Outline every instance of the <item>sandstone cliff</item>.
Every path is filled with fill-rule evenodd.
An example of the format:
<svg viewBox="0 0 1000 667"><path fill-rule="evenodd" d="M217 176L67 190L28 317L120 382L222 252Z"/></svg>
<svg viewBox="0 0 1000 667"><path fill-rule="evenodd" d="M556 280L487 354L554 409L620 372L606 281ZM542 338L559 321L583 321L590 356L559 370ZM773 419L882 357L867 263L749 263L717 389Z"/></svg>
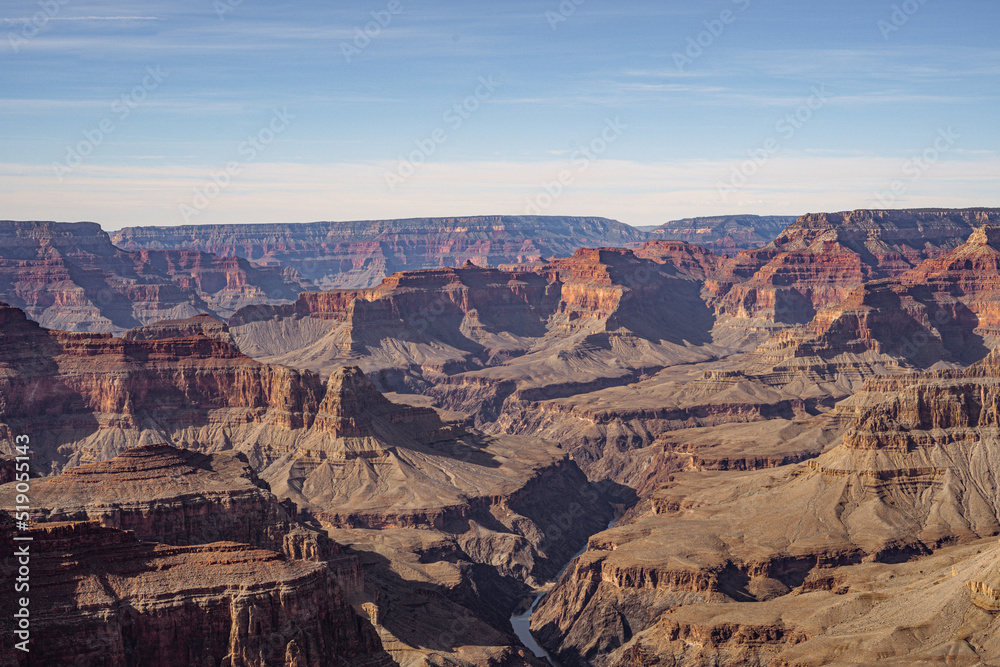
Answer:
<svg viewBox="0 0 1000 667"><path fill-rule="evenodd" d="M26 665L68 664L159 665L229 664L265 667L311 665L387 665L392 663L380 656L376 638L348 606L332 573L321 563L286 559L276 553L230 542L181 547L139 541L133 532L101 527L97 522L44 523L21 535L31 536L30 585L32 642ZM14 552L9 527L2 540L7 554ZM13 557L4 556L3 570L13 572ZM3 652L9 658L13 649L5 632ZM11 593L4 591L4 603L11 603Z"/></svg>
<svg viewBox="0 0 1000 667"><path fill-rule="evenodd" d="M529 261L572 254L577 248L598 245L621 246L646 240L645 233L621 223L601 218L483 216L478 217L339 222L319 222L303 224L208 225L178 227L137 227L124 229L114 234L114 244L129 250L152 249L180 249L197 250L225 257L241 257L259 264L277 264L291 268L324 289L376 286L386 275L405 270L461 265L470 260L477 264L497 264Z"/></svg>
<svg viewBox="0 0 1000 667"><path fill-rule="evenodd" d="M219 257L202 252L165 250L127 252L113 245L108 235L95 223L16 222L0 220L0 300L21 308L33 319L51 328L79 331L116 332L158 320L189 317L206 311L226 318L238 308L251 303L276 303L292 299L307 286L292 273L255 266L243 259Z"/></svg>
<svg viewBox="0 0 1000 667"><path fill-rule="evenodd" d="M954 250L923 262L914 268L893 278L872 281L853 291L841 302L822 308L809 324L776 335L757 350L758 372L771 373L777 380L794 372L806 372L822 378L855 371L856 378L861 379L898 366L926 368L936 364L964 365L982 359L994 345L999 330L996 304L1000 288L1000 226L987 225L974 231L966 242Z"/></svg>
<svg viewBox="0 0 1000 667"><path fill-rule="evenodd" d="M13 433L31 433L38 459L33 469L45 473L59 472L64 466L111 458L132 445L169 442L208 452L232 448L234 442L256 465L274 458L271 447L291 448L297 436L311 425L323 395L323 385L315 374L261 364L246 357L232 344L200 333L179 338L136 340L111 337L107 334L85 334L49 331L26 319L22 311L2 305L0 315L0 438L4 451L11 452Z"/></svg>
<svg viewBox="0 0 1000 667"><path fill-rule="evenodd" d="M968 368L873 380L840 410L855 414L840 446L802 464L739 476L710 472L676 472L626 522L591 538L589 547L537 610L533 625L537 635L568 664L633 664L615 652L641 632L645 638L628 659L677 660L682 664L704 664L734 646L723 664L736 664L747 655L747 646L766 645L768 651L782 650L812 636L801 628L773 622L754 627L718 626L696 631L676 624L673 609L692 604L712 605L785 599L790 592L801 595L826 577L854 576L824 572L835 567L846 573L863 563L894 563L923 556L951 543L967 543L1000 533L1000 498L994 472L1000 465L997 393L1000 389L1000 364L996 353ZM956 581L953 592L962 591L962 604L990 604L991 574ZM695 642L708 652L692 653L682 647ZM802 602L774 602L769 608L783 609ZM655 644L661 646L656 656L642 654Z"/></svg>
<svg viewBox="0 0 1000 667"><path fill-rule="evenodd" d="M719 254L735 254L738 250L756 248L768 244L788 226L795 222L796 217L782 216L733 215L725 216L690 218L671 221L649 231L650 238L671 241L682 241L701 246Z"/></svg>
<svg viewBox="0 0 1000 667"><path fill-rule="evenodd" d="M792 324L809 322L820 307L840 302L866 281L897 276L922 262L956 248L979 226L1000 221L1000 212L994 209L873 211L863 210L833 214L812 214L801 217L769 244L759 249L742 251L708 284L717 312L742 317L764 316L778 322Z"/></svg>

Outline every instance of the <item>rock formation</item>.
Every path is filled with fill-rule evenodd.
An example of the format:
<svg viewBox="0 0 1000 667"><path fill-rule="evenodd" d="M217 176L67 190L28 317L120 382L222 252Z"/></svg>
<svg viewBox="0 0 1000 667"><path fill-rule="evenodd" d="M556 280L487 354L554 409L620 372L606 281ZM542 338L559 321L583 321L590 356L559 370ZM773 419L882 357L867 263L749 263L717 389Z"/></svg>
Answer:
<svg viewBox="0 0 1000 667"><path fill-rule="evenodd" d="M128 250L188 249L211 253L224 257L242 257L258 264L277 264L291 268L323 289L371 287L393 273L406 270L463 265L468 259L479 265L522 262L572 254L577 248L591 246L622 246L647 240L645 233L621 223L601 218L484 216L478 217L339 222L319 222L303 224L205 225L178 227L143 227L127 228L113 234L115 244Z"/></svg>
<svg viewBox="0 0 1000 667"><path fill-rule="evenodd" d="M229 541L193 546L171 546L139 541L134 533L80 521L45 523L19 535L31 537L30 586L32 640L27 665L85 664L156 665L233 664L264 667L276 665L387 665L392 663L380 655L377 640L346 603L333 574L321 563L287 559L276 553ZM14 552L9 528L2 539L7 554ZM13 572L13 558L4 556L4 571ZM12 646L5 641L4 653L10 657ZM9 604L11 593L4 591L4 601Z"/></svg>
<svg viewBox="0 0 1000 667"><path fill-rule="evenodd" d="M62 664L72 656L86 664L199 664L222 661L250 665L391 665L372 628L350 608L364 602L363 574L358 557L347 553L326 535L299 522L295 506L272 495L241 454L224 453L208 455L164 445L133 448L109 461L74 467L57 476L31 481L30 530L17 533L29 537L32 641L29 664ZM0 485L0 505L16 506L17 484ZM5 544L12 546L10 526L4 526Z"/></svg>
<svg viewBox="0 0 1000 667"><path fill-rule="evenodd" d="M205 311L226 318L239 308L252 303L278 303L292 299L307 286L292 273L256 266L241 258L224 258L197 251L164 250L128 252L113 246L108 235L95 223L16 222L0 220L0 300L23 309L33 319L50 328L78 331L119 332L153 321L194 316Z"/></svg>
<svg viewBox="0 0 1000 667"><path fill-rule="evenodd" d="M999 324L996 305L1000 292L1000 226L986 225L972 233L967 242L947 253L925 261L899 276L869 282L850 293L843 301L821 308L810 324L777 334L761 346L757 353L760 364L755 372L766 372L779 377L802 371L825 379L854 371L855 379L860 380L899 367L927 368L935 364L965 365L983 358L995 344Z"/></svg>
<svg viewBox="0 0 1000 667"><path fill-rule="evenodd" d="M32 485L32 522L96 521L103 526L132 532L140 540L180 546L221 542L239 542L285 554L289 558L319 561L343 560L338 567L345 576L339 583L347 595L359 595L362 583L357 558L344 557L338 545L322 533L297 523L297 506L289 502L280 503L240 453L204 454L162 444L134 447L108 461L69 468L60 475L35 481ZM14 485L0 486L0 503L13 507Z"/></svg>
<svg viewBox="0 0 1000 667"><path fill-rule="evenodd" d="M442 421L431 408L392 403L355 367L338 368L324 384L316 374L252 361L224 338L225 328L207 318L152 324L123 337L47 331L11 307L0 309L3 368L0 413L6 451L13 454L13 435L31 432L35 471L64 471L61 476L37 483L38 519L78 521L88 519L166 544L189 545L194 541L231 540L332 563L328 569L348 593L360 591L356 557L369 564L363 594L379 619L379 630L393 655L410 660L429 660L430 653L449 654L460 664L533 662L523 657L506 621L522 595L554 574L585 539L612 518L610 502L557 447L532 438L488 437ZM408 605L425 593L433 595L435 624L473 619L432 651L425 648ZM280 498L291 498L310 520L353 548L342 555L330 541L293 523L296 505L276 503L267 486ZM415 558L427 572L414 580L404 564ZM181 452L158 444L126 450L146 442L174 444L193 451ZM395 535L395 547L385 550L385 535ZM235 449L238 455L214 453Z"/></svg>
<svg viewBox="0 0 1000 667"><path fill-rule="evenodd" d="M977 227L1000 221L1000 212L994 209L967 209L960 210L873 211L866 210L832 214L811 214L798 219L769 244L759 249L742 251L708 285L719 313L743 317L765 316L777 322L792 324L809 322L820 307L840 302L866 281L897 276L925 260L946 253L964 242Z"/></svg>
<svg viewBox="0 0 1000 667"><path fill-rule="evenodd" d="M865 569L863 563L896 563L931 553L946 544L969 543L1000 533L1000 489L994 473L1000 461L1000 399L1000 357L996 352L972 367L872 380L841 409L855 416L840 445L806 463L734 477L717 472L678 472L651 494L626 523L591 538L588 549L539 608L533 623L537 635L568 664L627 664L641 654L648 660L677 660L679 664L706 664L713 655L727 656L725 664L736 664L763 642L769 652L785 649L827 631L776 621L743 627L731 620L726 627L714 620L698 630L677 623L695 612L673 611L690 604L726 619L725 607L735 602L759 603L785 618L798 618L819 608L795 597L822 585L833 589ZM980 568L975 578L959 580L948 590L965 604L990 605L992 575ZM901 657L936 647L930 641L943 641L940 633L930 632L916 643L894 647ZM643 637L627 660L617 651L640 633ZM706 648L696 653L683 648L694 643ZM646 655L654 644L662 654Z"/></svg>
<svg viewBox="0 0 1000 667"><path fill-rule="evenodd" d="M738 250L756 248L767 244L797 219L792 216L774 216L734 215L725 216L690 218L672 221L650 230L649 234L652 239L681 241L701 246L719 254L734 255Z"/></svg>
<svg viewBox="0 0 1000 667"><path fill-rule="evenodd" d="M0 481L11 481L14 435L32 433L33 472L57 477L32 481L38 526L79 526L81 545L98 529L115 550L121 534L155 549L144 563L226 552L269 563L319 565L342 599L363 616L391 658L404 665L538 665L512 634L508 618L590 539L533 613L535 635L565 665L829 664L850 655L863 664L996 663L1000 516L1000 352L990 352L996 343L1000 229L997 209L848 212L802 216L764 247L719 253L679 240L646 240L601 220L488 218L372 223L125 230L126 254L210 252L310 274L332 290L304 292L288 303L251 303L224 322L210 306L110 335L46 330L12 307L0 307ZM269 632L289 665L326 651L311 633L329 621L276 605L268 617L301 619L307 650L282 631ZM117 596L141 610L160 584L112 578ZM227 645L203 637L198 645L239 653L257 640L252 627ZM281 577L299 575L265 565L263 590L298 590ZM629 247L576 247L571 239L604 234ZM212 600L233 600L231 589L215 586Z"/></svg>
<svg viewBox="0 0 1000 667"><path fill-rule="evenodd" d="M106 335L49 331L26 319L23 311L2 305L0 311L0 442L4 451L13 452L13 434L32 433L36 472L49 474L71 465L111 458L133 445L168 442L207 452L233 448L233 442L257 465L276 457L269 448L292 448L296 437L311 425L323 394L323 385L315 374L254 362L230 343L202 334L169 339L133 340Z"/></svg>

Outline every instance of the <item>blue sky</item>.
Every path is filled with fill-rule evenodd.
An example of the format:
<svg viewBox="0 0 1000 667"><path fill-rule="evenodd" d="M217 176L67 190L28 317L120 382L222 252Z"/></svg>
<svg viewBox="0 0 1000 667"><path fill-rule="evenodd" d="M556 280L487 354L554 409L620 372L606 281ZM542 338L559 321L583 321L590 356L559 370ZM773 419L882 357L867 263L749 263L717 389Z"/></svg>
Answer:
<svg viewBox="0 0 1000 667"><path fill-rule="evenodd" d="M7 0L0 5L0 218L98 221L111 230L125 225L330 220L443 215L504 214L600 215L643 226L685 216L730 213L789 214L866 207L997 205L1000 139L996 126L1000 89L999 4L992 0L805 3L786 0L706 0L701 2L580 0L515 0L502 3L393 0L336 3L197 0L92 3L82 0Z"/></svg>

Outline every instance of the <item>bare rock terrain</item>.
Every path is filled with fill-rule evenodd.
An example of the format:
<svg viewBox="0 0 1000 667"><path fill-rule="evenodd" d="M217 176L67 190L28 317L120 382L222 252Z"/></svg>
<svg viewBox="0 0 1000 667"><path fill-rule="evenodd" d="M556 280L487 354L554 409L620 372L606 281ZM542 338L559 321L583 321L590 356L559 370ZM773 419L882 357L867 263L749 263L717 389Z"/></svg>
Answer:
<svg viewBox="0 0 1000 667"><path fill-rule="evenodd" d="M285 303L312 285L301 280L293 271L255 265L241 258L224 258L199 251L166 249L128 252L113 245L109 236L95 223L18 222L0 220L0 300L22 309L34 320L51 329L116 333L155 321L188 318L205 312L223 318L249 303Z"/></svg>

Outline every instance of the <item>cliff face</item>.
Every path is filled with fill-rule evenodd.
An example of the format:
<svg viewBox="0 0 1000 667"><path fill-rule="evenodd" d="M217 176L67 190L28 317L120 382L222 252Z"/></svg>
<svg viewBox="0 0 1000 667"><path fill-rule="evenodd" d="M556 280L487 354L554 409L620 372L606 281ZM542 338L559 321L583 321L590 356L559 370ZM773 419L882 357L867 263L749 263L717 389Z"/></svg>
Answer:
<svg viewBox="0 0 1000 667"><path fill-rule="evenodd" d="M104 526L135 531L137 536L182 548L203 540L230 540L328 564L329 575L348 595L361 596L391 654L407 660L429 659L430 653L447 654L458 664L532 664L509 631L508 618L527 588L552 576L590 533L600 529L612 515L609 501L557 447L531 438L490 438L441 421L434 409L392 403L356 368L340 368L323 384L315 374L255 362L215 335L226 331L206 318L150 325L125 337L46 331L13 308L0 309L0 343L3 347L2 424L8 452L16 434L31 432L35 471L64 470L63 475L35 484L40 520L98 520ZM434 622L462 627L430 651L424 644L423 616L412 614L412 601L428 594L435 598ZM327 539L295 523L296 505L276 502L275 497L292 499L304 516L352 546L346 555ZM195 451L182 451L159 445L122 450L155 439ZM425 571L416 578L400 575L415 559ZM362 584L357 557L367 564ZM240 455L210 453L235 449Z"/></svg>
<svg viewBox="0 0 1000 667"><path fill-rule="evenodd" d="M104 334L79 334L46 330L25 318L24 312L5 306L0 309L0 369L0 420L3 424L4 450L11 451L13 433L37 433L38 471L57 471L68 465L111 458L130 446L152 442L175 442L201 450L229 449L234 441L257 463L271 456L266 449L278 441L289 447L297 431L312 425L324 388L315 374L261 364L243 355L234 345L202 334L170 339L129 340ZM260 425L269 425L273 430L260 432Z"/></svg>
<svg viewBox="0 0 1000 667"><path fill-rule="evenodd" d="M181 547L139 541L132 532L98 526L97 522L43 523L25 534L31 538L31 648L27 665L83 664L148 665L238 664L265 667L276 665L363 665L392 664L379 656L378 642L348 606L332 573L321 563L285 559L276 553L230 542ZM3 542L12 553L11 532L6 530ZM13 571L12 558L5 557L4 570Z"/></svg>
<svg viewBox="0 0 1000 667"><path fill-rule="evenodd" d="M739 476L676 470L627 521L590 539L589 547L540 606L532 623L538 637L567 664L629 664L636 659L701 665L715 657L727 664L781 653L831 629L777 620L809 618L826 603L805 598L811 589L834 590L867 579L865 563L891 564L924 556L944 545L972 543L1000 533L1000 497L994 472L1000 464L998 396L1000 362L995 353L971 367L872 380L839 410L854 417L839 446L802 464ZM995 568L988 571L974 567L948 590L965 605L990 606ZM948 640L935 632L913 644L892 646L901 655L916 655ZM723 609L735 603L761 604L761 611L732 615ZM827 650L832 639L816 639L811 650ZM884 626L904 621L879 617ZM904 607L894 607L894 614L905 615ZM866 614L867 610L854 608L849 614ZM699 611L683 611L691 604Z"/></svg>
<svg viewBox="0 0 1000 667"><path fill-rule="evenodd" d="M718 312L740 317L764 316L779 322L793 324L809 322L820 308L840 302L867 281L898 276L923 261L957 248L977 227L1000 221L1000 212L994 209L968 209L964 210L858 211L833 214L811 214L798 219L769 244L757 250L740 251L708 285Z"/></svg>
<svg viewBox="0 0 1000 667"><path fill-rule="evenodd" d="M72 467L57 476L38 480L32 486L35 508L32 514L33 522L96 521L103 526L132 532L140 540L180 546L226 541L243 543L285 554L289 558L318 561L338 561L338 571L344 574L340 584L347 595L357 595L361 589L361 573L357 559L343 556L340 548L325 535L297 524L297 509L293 503L280 503L241 454L223 453L209 455L161 444L131 448L109 461ZM14 492L13 487L0 487L0 497L10 501Z"/></svg>
<svg viewBox="0 0 1000 667"><path fill-rule="evenodd" d="M58 476L31 481L31 518L30 543L32 650L28 664L63 664L72 656L89 664L213 664L223 661L248 665L392 665L369 624L356 615L350 605L364 601L363 574L358 556L347 553L326 535L298 522L295 504L278 501L241 455L228 453L208 455L164 445L133 448L109 461L75 467ZM15 484L0 485L0 503L14 507ZM10 526L3 526L3 542L12 547ZM9 557L4 558L3 569L12 566Z"/></svg>
<svg viewBox="0 0 1000 667"><path fill-rule="evenodd" d="M822 309L808 325L776 335L758 350L763 362L776 368L813 367L825 372L864 357L882 360L887 365L895 361L924 369L936 363L967 364L982 358L993 345L1000 330L997 301L1000 296L1000 226L986 225L972 233L967 242L947 253L926 261L896 277L873 281L853 291L842 301Z"/></svg>
<svg viewBox="0 0 1000 667"><path fill-rule="evenodd" d="M376 285L386 276L399 271L461 265L470 260L477 264L515 263L572 254L577 248L598 245L621 246L646 240L645 233L618 222L596 218L483 216L481 217L253 225L213 225L163 228L141 227L123 229L114 235L115 244L128 250L151 249L191 249L227 257L242 257L257 263L277 263L295 270L324 289L367 287Z"/></svg>
<svg viewBox="0 0 1000 667"><path fill-rule="evenodd" d="M696 363L723 353L711 340L713 313L702 298L699 277L719 259L700 248L684 244L657 243L636 251L606 248L578 250L573 256L518 270L465 267L398 273L370 290L304 293L294 305L243 309L230 320L231 331L245 352L268 363L297 364L325 373L347 364L357 364L382 390L429 396L447 413L493 433L532 434L534 426L527 417L544 414L539 402L633 383L661 369L680 363Z"/></svg>
<svg viewBox="0 0 1000 667"><path fill-rule="evenodd" d="M572 336L641 336L654 345L707 341L712 315L700 296L698 282L693 276L712 264L714 257L701 252L682 252L652 247L646 249L655 259L639 258L630 249L579 249L573 256L528 269L486 269L468 265L460 268L405 272L388 277L377 288L302 294L295 305L247 308L235 314L229 323L241 346L253 356L274 360L304 358L316 369L338 366L348 359L362 359L366 372L382 371L451 373L457 370L498 365L538 347L573 346ZM601 344L592 338L591 347Z"/></svg>
<svg viewBox="0 0 1000 667"><path fill-rule="evenodd" d="M153 321L189 317L204 311L227 317L238 308L251 303L272 303L293 299L305 286L292 274L285 275L279 270L255 267L243 259L222 258L201 252L164 250L127 252L113 246L107 234L95 223L18 222L0 221L0 299L24 310L33 319L51 328L79 331L118 332Z"/></svg>
<svg viewBox="0 0 1000 667"><path fill-rule="evenodd" d="M669 265L680 275L689 277L699 280L705 280L715 276L725 263L725 259L703 247L679 241L662 240L646 242L633 250L636 257L652 260L659 264Z"/></svg>
<svg viewBox="0 0 1000 667"><path fill-rule="evenodd" d="M671 241L681 241L701 246L719 254L733 255L737 250L756 248L766 245L781 233L787 227L797 219L789 216L770 216L736 215L728 216L690 218L668 222L650 231L650 238Z"/></svg>

